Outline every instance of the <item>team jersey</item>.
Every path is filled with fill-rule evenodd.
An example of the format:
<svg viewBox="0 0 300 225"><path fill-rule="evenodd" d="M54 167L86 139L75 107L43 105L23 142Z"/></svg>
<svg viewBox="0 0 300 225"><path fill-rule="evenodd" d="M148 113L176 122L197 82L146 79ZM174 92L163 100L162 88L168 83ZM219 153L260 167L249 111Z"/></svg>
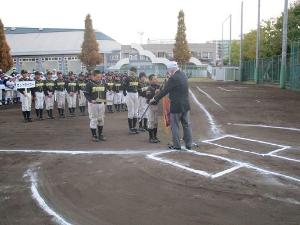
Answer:
<svg viewBox="0 0 300 225"><path fill-rule="evenodd" d="M44 92L45 90L45 81L41 80L42 79L39 80L35 79L35 86L34 91L37 92Z"/></svg>
<svg viewBox="0 0 300 225"><path fill-rule="evenodd" d="M149 84L146 82L142 82L140 81L138 85L138 90L139 96L144 97L146 97L146 91L148 88Z"/></svg>
<svg viewBox="0 0 300 225"><path fill-rule="evenodd" d="M112 81L107 81L106 86L107 84L107 91L112 91L114 88L114 82Z"/></svg>
<svg viewBox="0 0 300 225"><path fill-rule="evenodd" d="M84 81L78 81L78 91L81 90L81 91L85 91L86 87L86 84L88 84Z"/></svg>
<svg viewBox="0 0 300 225"><path fill-rule="evenodd" d="M136 93L138 90L138 80L137 75L136 77L134 72L133 74L132 74L126 78L124 84L125 88L127 91L128 92Z"/></svg>
<svg viewBox="0 0 300 225"><path fill-rule="evenodd" d="M106 101L106 94L107 88L106 84L102 81L97 82L95 81L89 81L86 86L86 89L85 94L86 98L90 103L93 99L94 100L98 103L105 103Z"/></svg>
<svg viewBox="0 0 300 225"><path fill-rule="evenodd" d="M73 92L77 92L78 90L78 85L77 81L73 80L72 82L71 80L67 82L66 85L66 89L68 93Z"/></svg>
<svg viewBox="0 0 300 225"><path fill-rule="evenodd" d="M64 79L57 79L55 82L55 89L58 91L64 91L65 90L66 82Z"/></svg>
<svg viewBox="0 0 300 225"><path fill-rule="evenodd" d="M49 92L53 93L55 90L55 84L53 80L46 80L45 83L45 89L44 91L45 95L49 95Z"/></svg>
<svg viewBox="0 0 300 225"><path fill-rule="evenodd" d="M146 93L147 103L149 104L150 99L152 99L155 95L156 90L160 89L160 85L156 84L150 84L147 88ZM159 103L154 103L157 104Z"/></svg>

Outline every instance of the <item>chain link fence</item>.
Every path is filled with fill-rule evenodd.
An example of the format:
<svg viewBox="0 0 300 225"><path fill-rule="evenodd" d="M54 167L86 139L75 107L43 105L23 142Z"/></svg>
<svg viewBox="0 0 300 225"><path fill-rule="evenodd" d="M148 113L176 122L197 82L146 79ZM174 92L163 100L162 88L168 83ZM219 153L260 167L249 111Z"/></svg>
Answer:
<svg viewBox="0 0 300 225"><path fill-rule="evenodd" d="M268 58L263 58L259 59L258 74L258 79L259 83L266 84L279 84L280 80L281 56L275 56ZM289 88L297 90L300 90L300 42L294 42L291 46L291 53L287 55L287 78L286 83ZM242 76L242 81L254 81L254 77L256 62L255 60L250 60L246 61L243 61Z"/></svg>

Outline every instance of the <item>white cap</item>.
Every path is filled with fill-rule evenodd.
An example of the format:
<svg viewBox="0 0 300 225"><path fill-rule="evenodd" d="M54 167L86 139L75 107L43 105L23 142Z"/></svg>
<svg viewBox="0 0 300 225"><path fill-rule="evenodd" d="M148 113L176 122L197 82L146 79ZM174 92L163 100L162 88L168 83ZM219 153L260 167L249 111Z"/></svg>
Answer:
<svg viewBox="0 0 300 225"><path fill-rule="evenodd" d="M178 68L177 62L175 61L169 61L166 66L167 66L168 71L169 69Z"/></svg>

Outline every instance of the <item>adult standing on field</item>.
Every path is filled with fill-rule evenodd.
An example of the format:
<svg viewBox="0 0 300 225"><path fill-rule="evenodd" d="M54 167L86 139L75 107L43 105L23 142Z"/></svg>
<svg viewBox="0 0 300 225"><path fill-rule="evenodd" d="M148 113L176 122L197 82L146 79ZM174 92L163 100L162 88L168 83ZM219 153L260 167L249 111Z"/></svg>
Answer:
<svg viewBox="0 0 300 225"><path fill-rule="evenodd" d="M169 94L170 104L170 125L172 133L173 145L169 147L172 149L180 150L181 148L179 132L179 126L181 122L183 130L185 146L187 149L191 149L192 143L192 136L190 118L189 88L188 83L188 79L186 75L181 71L180 71L176 61L172 61L167 64L167 72L170 76L164 87L162 91L161 91L155 96L150 100L150 104L154 104L158 102L161 98L168 94Z"/></svg>

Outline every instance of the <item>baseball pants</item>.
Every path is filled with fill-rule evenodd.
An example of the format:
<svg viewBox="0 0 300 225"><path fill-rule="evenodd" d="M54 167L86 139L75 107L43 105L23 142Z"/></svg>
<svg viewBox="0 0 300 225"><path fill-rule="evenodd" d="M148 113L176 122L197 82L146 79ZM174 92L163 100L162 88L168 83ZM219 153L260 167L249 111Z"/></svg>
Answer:
<svg viewBox="0 0 300 225"><path fill-rule="evenodd" d="M79 106L81 107L82 106L86 106L86 98L83 91L81 90L80 90L78 98Z"/></svg>
<svg viewBox="0 0 300 225"><path fill-rule="evenodd" d="M153 129L158 127L158 105L150 105L148 112L148 127L149 129Z"/></svg>
<svg viewBox="0 0 300 225"><path fill-rule="evenodd" d="M46 96L45 97L46 110L49 110L54 108L54 94Z"/></svg>
<svg viewBox="0 0 300 225"><path fill-rule="evenodd" d="M57 104L57 108L62 109L66 108L65 107L65 100L66 98L65 91L57 91L56 94Z"/></svg>
<svg viewBox="0 0 300 225"><path fill-rule="evenodd" d="M73 95L67 94L68 109L69 108L76 108L76 99L77 95L75 92Z"/></svg>
<svg viewBox="0 0 300 225"><path fill-rule="evenodd" d="M139 107L138 94L137 92L135 93L128 92L126 98L127 105L128 111L128 118L130 119L134 118L138 118L138 111Z"/></svg>
<svg viewBox="0 0 300 225"><path fill-rule="evenodd" d="M94 104L89 102L88 104L88 108L90 123L90 128L92 129L96 129L98 125L99 126L104 126L105 108L105 104Z"/></svg>
<svg viewBox="0 0 300 225"><path fill-rule="evenodd" d="M35 104L35 109L43 109L44 107L44 93L42 92L36 92L35 95L36 95Z"/></svg>
<svg viewBox="0 0 300 225"><path fill-rule="evenodd" d="M27 95L26 96L22 94L20 95L22 107L22 111L24 112L25 111L31 111L31 105L32 97L30 92L25 94Z"/></svg>
<svg viewBox="0 0 300 225"><path fill-rule="evenodd" d="M122 99L124 96L122 92L118 92L120 93L115 93L114 96L114 101L113 99L114 104L118 104L116 105L121 104L122 104Z"/></svg>
<svg viewBox="0 0 300 225"><path fill-rule="evenodd" d="M138 98L139 102L139 106L138 113L139 118L141 118L145 111L148 105L147 102L146 98L144 97L139 96ZM146 113L143 118L147 118L147 113Z"/></svg>
<svg viewBox="0 0 300 225"><path fill-rule="evenodd" d="M112 91L107 91L106 94L107 105L113 105L114 96L114 92Z"/></svg>

